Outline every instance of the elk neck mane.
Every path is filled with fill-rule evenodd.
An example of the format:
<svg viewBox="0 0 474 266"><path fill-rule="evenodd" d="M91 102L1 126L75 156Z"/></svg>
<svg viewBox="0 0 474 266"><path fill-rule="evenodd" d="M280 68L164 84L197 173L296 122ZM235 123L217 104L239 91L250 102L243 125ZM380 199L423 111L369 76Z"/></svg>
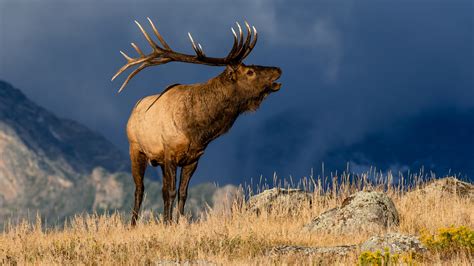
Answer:
<svg viewBox="0 0 474 266"><path fill-rule="evenodd" d="M191 99L185 103L189 116L187 130L196 141L206 144L229 130L239 115L246 111L253 110L254 100L249 98L239 90L237 83L231 79L228 70L204 83L192 85ZM261 102L260 97L257 102Z"/></svg>

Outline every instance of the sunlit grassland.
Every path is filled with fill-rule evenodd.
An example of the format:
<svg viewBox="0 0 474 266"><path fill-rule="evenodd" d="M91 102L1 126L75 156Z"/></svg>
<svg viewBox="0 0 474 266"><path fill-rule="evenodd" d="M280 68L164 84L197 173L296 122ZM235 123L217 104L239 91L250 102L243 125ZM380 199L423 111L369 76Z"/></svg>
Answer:
<svg viewBox="0 0 474 266"><path fill-rule="evenodd" d="M302 230L303 226L316 216L323 212L340 204L344 198L357 191L364 190L384 191L393 199L400 216L400 225L392 230L403 234L422 235L436 234L440 228L457 227L463 226L472 231L474 227L474 203L472 199L439 193L421 194L410 192L424 185L422 178L412 178L413 181L393 183L391 174L370 178L366 175L352 176L343 174L342 176L322 180L318 178L305 180L299 185L312 191L313 198L311 203L305 203L289 216L287 210L288 206L279 206L270 213L255 214L245 208L245 199L238 197L229 203L209 208L196 219L182 219L170 225L164 225L158 217L149 216L141 219L136 228L130 228L127 216L117 213L110 215L79 215L67 221L64 225L53 228L44 227L39 217L36 223L21 222L7 226L0 238L0 258L4 264L149 264L177 262L188 262L192 264L232 264L236 265L261 264L311 264L322 262L320 257L297 254L272 256L267 252L273 247L284 245L309 246L333 246L358 244L365 241L370 235L359 233L348 235L334 235L310 233ZM432 249L426 254L415 257L416 263L429 265L436 264L469 265L473 258L472 251L468 248L454 248L452 249ZM328 264L357 264L360 253L358 250L348 256L337 258L322 258Z"/></svg>

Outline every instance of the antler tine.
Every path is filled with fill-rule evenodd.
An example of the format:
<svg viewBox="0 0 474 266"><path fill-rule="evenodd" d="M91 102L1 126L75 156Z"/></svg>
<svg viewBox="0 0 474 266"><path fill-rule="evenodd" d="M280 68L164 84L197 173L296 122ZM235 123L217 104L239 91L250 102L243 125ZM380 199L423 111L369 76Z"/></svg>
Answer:
<svg viewBox="0 0 474 266"><path fill-rule="evenodd" d="M193 38L190 32L188 32L188 36L192 44L192 46L198 57L203 57L203 53L202 52L195 43Z"/></svg>
<svg viewBox="0 0 474 266"><path fill-rule="evenodd" d="M119 51L125 59L129 62L133 60L132 58L127 55L127 54L122 51Z"/></svg>
<svg viewBox="0 0 474 266"><path fill-rule="evenodd" d="M153 59L149 61L144 62L142 61L143 63L132 72L129 75L126 79L122 84L118 92L119 93L123 90L130 80L139 72L145 68L151 66L165 64L173 60L169 58L160 58L158 59ZM121 69L114 77L114 78L124 70ZM130 67L129 65L127 68ZM125 67L124 71L126 69Z"/></svg>
<svg viewBox="0 0 474 266"><path fill-rule="evenodd" d="M148 60L150 60L151 56L147 56L142 58L137 59L133 59L129 60L127 58L128 62L128 63L121 67L111 79L112 81L123 72L129 68L133 66L144 62ZM120 52L123 54L124 54L121 50Z"/></svg>
<svg viewBox="0 0 474 266"><path fill-rule="evenodd" d="M154 33L161 43L166 50L171 50L170 46L169 46L161 35L158 31L151 19L148 16L147 19L149 22L154 32Z"/></svg>
<svg viewBox="0 0 474 266"><path fill-rule="evenodd" d="M200 43L198 43L198 47L200 51L200 52L204 58L206 56Z"/></svg>
<svg viewBox="0 0 474 266"><path fill-rule="evenodd" d="M240 61L242 58L243 60L243 55L246 53L248 48L250 44L251 38L251 29L247 21L244 21L244 23L247 29L247 34L246 38L245 43L241 45L240 49L236 54L235 58Z"/></svg>
<svg viewBox="0 0 474 266"><path fill-rule="evenodd" d="M150 45L153 49L154 51L158 51L162 49L151 39L151 38L148 34L143 28L139 22L135 20L135 22L139 28L140 30L143 34Z"/></svg>
<svg viewBox="0 0 474 266"><path fill-rule="evenodd" d="M244 21L245 25L247 29L247 37L245 45L247 48L250 43L251 37L251 32L252 34L250 26L247 21Z"/></svg>
<svg viewBox="0 0 474 266"><path fill-rule="evenodd" d="M118 93L120 93L125 87L132 78L139 72L143 69L147 67L150 64L147 62L145 62L142 64L132 72L129 75L124 82L123 82L121 87L119 88Z"/></svg>
<svg viewBox="0 0 474 266"><path fill-rule="evenodd" d="M239 23L237 22L235 23L237 24L239 31L239 45L242 45L243 41L243 32L241 27Z"/></svg>
<svg viewBox="0 0 474 266"><path fill-rule="evenodd" d="M242 60L246 58L248 56L255 46L257 42L258 38L258 36L256 28L253 26L252 25L253 32L254 34L252 43L251 43L245 53L242 58Z"/></svg>
<svg viewBox="0 0 474 266"><path fill-rule="evenodd" d="M131 45L137 52L141 57L145 57L145 56L141 50L136 44L132 42Z"/></svg>
<svg viewBox="0 0 474 266"><path fill-rule="evenodd" d="M233 39L234 39L232 48L228 54L226 58L226 60L227 60L231 59L232 55L233 55L238 47L238 38L236 33L233 27L231 27L231 30L233 35Z"/></svg>
<svg viewBox="0 0 474 266"><path fill-rule="evenodd" d="M239 38L237 47L231 55L229 55L229 59L234 60L235 62L236 56L240 51L242 47L244 41L243 38L243 34L242 29L239 23L237 21L236 24L239 30Z"/></svg>

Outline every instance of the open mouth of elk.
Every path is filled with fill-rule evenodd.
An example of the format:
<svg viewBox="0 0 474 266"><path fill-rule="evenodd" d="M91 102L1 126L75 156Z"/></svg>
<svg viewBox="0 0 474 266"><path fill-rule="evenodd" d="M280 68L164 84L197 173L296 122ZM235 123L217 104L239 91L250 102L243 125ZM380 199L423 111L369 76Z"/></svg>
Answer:
<svg viewBox="0 0 474 266"><path fill-rule="evenodd" d="M272 84L268 87L266 88L269 90L273 92L275 92L279 90L280 90L280 89L282 85L280 82L276 82L281 76L282 73L280 69L278 67L278 76L273 80Z"/></svg>
<svg viewBox="0 0 474 266"><path fill-rule="evenodd" d="M280 90L281 86L282 86L282 84L278 82L273 82L270 87L270 90L275 91L276 91Z"/></svg>

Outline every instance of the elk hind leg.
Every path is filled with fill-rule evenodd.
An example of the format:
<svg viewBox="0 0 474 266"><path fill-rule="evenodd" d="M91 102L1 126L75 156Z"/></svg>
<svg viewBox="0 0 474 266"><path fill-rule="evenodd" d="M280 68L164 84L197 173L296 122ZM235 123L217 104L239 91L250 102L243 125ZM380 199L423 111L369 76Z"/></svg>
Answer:
<svg viewBox="0 0 474 266"><path fill-rule="evenodd" d="M130 154L132 175L134 180L135 186L135 190L134 207L133 207L131 223L132 227L135 226L138 218L138 214L142 203L144 190L144 183L143 183L145 171L147 166L147 159L145 155L136 148L130 145Z"/></svg>

